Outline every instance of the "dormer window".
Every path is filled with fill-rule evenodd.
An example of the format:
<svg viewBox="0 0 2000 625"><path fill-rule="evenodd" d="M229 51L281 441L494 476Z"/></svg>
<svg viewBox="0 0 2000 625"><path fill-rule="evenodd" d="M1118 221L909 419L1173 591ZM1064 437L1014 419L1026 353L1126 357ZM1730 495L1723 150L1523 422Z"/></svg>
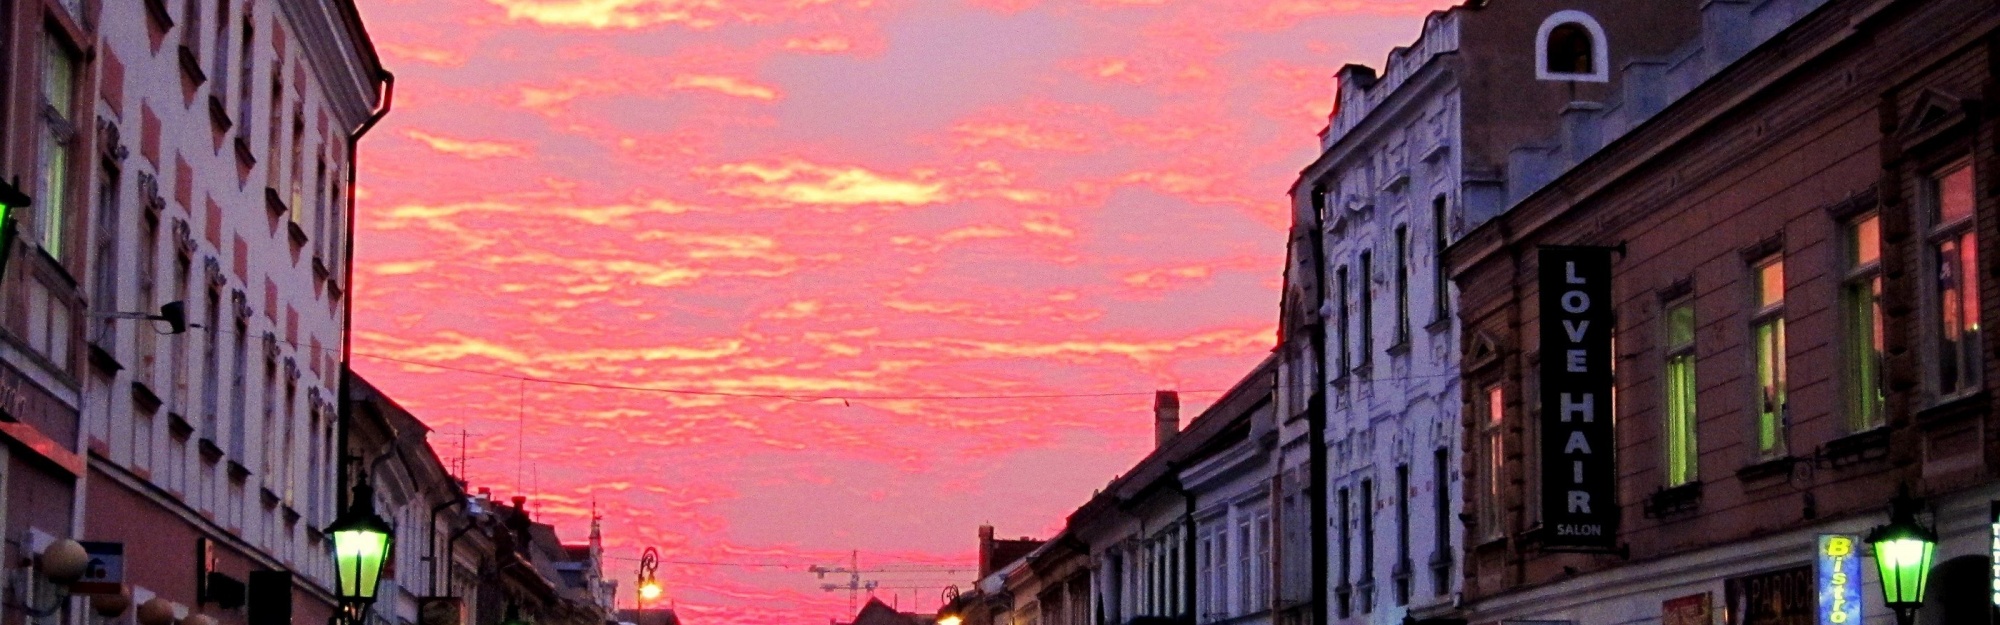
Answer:
<svg viewBox="0 0 2000 625"><path fill-rule="evenodd" d="M1551 15L1543 23L1538 32L1536 46L1537 79L1551 81L1608 82L1609 68L1607 39L1601 26L1593 17L1580 11L1564 10Z"/></svg>

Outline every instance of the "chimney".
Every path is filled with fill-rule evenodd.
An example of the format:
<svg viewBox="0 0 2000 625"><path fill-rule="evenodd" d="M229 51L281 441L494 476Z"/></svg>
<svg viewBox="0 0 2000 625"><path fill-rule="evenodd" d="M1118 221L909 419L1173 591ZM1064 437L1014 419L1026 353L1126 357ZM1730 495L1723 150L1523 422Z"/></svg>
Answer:
<svg viewBox="0 0 2000 625"><path fill-rule="evenodd" d="M1165 390L1157 391L1154 408L1155 424L1156 449L1164 447L1174 439L1178 434L1180 426L1178 396L1176 391Z"/></svg>
<svg viewBox="0 0 2000 625"><path fill-rule="evenodd" d="M990 525L981 525L978 529L979 542L978 553L978 570L979 578L983 579L993 572L993 560L995 552L994 528Z"/></svg>
<svg viewBox="0 0 2000 625"><path fill-rule="evenodd" d="M521 511L525 512L525 505L528 499L526 496L517 495L510 498L513 504L515 509Z"/></svg>

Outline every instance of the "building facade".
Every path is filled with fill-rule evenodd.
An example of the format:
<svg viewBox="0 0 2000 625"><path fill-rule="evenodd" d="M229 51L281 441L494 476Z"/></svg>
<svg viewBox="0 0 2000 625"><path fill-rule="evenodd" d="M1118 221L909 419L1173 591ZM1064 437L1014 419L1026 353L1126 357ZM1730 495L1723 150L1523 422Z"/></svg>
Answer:
<svg viewBox="0 0 2000 625"><path fill-rule="evenodd" d="M1393 50L1381 71L1352 64L1339 71L1335 110L1320 138L1321 155L1302 172L1292 189L1294 216L1281 315L1279 490L1283 539L1280 604L1283 622L1390 623L1453 613L1459 586L1462 545L1459 468L1464 459L1459 434L1458 334L1451 285L1441 253L1460 234L1506 209L1519 144L1554 134L1584 101L1603 99L1622 87L1618 68L1669 55L1700 27L1698 2L1554 2L1515 0L1469 3L1429 15L1415 44Z"/></svg>
<svg viewBox="0 0 2000 625"><path fill-rule="evenodd" d="M0 172L33 197L33 205L13 213L21 235L4 274L6 334L0 362L12 418L7 483L39 491L6 511L8 549L32 551L52 536L125 543L132 598L171 600L179 616L210 614L223 623L243 623L249 610L278 610L278 605L243 606L246 597L282 596L295 618L324 618L331 611L329 550L317 530L333 517L333 411L347 274L345 248L354 131L380 112L385 74L350 0L271 2L212 0L6 2L0 21L6 90ZM165 323L144 319L177 301L200 329L173 335ZM11 602L0 610L0 621L20 618Z"/></svg>
<svg viewBox="0 0 2000 625"><path fill-rule="evenodd" d="M1925 502L1919 519L1941 535L1922 623L1982 622L1990 611L1989 508L2000 459L1992 394L1993 345L1978 321L1997 313L1989 260L1996 231L1994 124L1981 105L2000 92L2000 9L1978 0L1771 2L1719 5L1742 37L1678 61L1709 64L1706 70L1627 84L1682 90L1662 111L1636 123L1601 112L1575 120L1581 133L1609 132L1620 138L1529 192L1510 211L1465 235L1446 255L1461 293L1465 438L1492 443L1468 448L1467 481L1464 506L1494 513L1471 519L1464 601L1474 621L1814 623L1826 592L1851 593L1866 620L1886 622L1872 554L1844 589L1825 589L1813 572L1832 541L1852 541L1887 521L1887 505L1903 490ZM1611 271L1617 531L1612 553L1559 553L1541 548L1552 536L1540 517L1544 448L1568 443L1547 438L1538 376L1542 363L1538 245L1619 246Z"/></svg>

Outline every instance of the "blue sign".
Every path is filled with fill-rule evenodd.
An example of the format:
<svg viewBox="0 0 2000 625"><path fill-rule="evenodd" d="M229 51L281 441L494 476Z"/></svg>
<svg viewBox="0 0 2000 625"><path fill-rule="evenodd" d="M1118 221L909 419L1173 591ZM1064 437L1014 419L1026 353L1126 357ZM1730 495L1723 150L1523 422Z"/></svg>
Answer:
<svg viewBox="0 0 2000 625"><path fill-rule="evenodd" d="M1816 570L1819 625L1862 625L1860 556L1856 548L1860 540L1853 535L1831 534L1819 536L1816 553Z"/></svg>

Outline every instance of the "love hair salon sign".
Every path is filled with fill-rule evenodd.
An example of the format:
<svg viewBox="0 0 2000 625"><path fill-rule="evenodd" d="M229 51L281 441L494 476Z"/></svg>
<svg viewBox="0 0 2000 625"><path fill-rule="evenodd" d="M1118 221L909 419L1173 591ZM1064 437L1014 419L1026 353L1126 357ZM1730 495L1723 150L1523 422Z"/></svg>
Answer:
<svg viewBox="0 0 2000 625"><path fill-rule="evenodd" d="M1611 397L1613 387L1611 341L1613 323L1610 286L1613 247L1543 247L1539 249L1539 299L1542 479L1542 518L1547 531L1543 537L1544 549L1554 551L1588 551L1615 549L1620 508L1615 494L1617 471Z"/></svg>

